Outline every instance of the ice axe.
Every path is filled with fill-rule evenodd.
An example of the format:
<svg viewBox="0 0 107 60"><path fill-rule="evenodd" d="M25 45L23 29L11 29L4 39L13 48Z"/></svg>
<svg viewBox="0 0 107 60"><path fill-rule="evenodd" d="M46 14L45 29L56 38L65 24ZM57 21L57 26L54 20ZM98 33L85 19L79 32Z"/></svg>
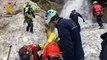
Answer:
<svg viewBox="0 0 107 60"><path fill-rule="evenodd" d="M8 55L7 60L9 60L10 53L11 51L12 45L9 46L9 51Z"/></svg>

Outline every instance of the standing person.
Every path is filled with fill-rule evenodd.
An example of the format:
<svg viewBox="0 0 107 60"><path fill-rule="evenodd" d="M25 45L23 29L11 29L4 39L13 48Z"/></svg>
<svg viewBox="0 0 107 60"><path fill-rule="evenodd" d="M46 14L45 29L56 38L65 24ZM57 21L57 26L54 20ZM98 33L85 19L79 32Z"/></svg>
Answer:
<svg viewBox="0 0 107 60"><path fill-rule="evenodd" d="M23 22L27 22L28 26L26 27L26 31L31 31L29 32L34 33L33 30L33 20L31 19L35 18L33 8L32 9L31 5L27 5L29 6L25 8L25 15L24 13L25 17L25 21Z"/></svg>
<svg viewBox="0 0 107 60"><path fill-rule="evenodd" d="M53 24L56 28L57 26L58 32L59 38L60 38L59 42L60 44L59 45L62 52L62 57L63 55L64 60L84 60L84 54L81 41L80 33L79 29L75 23L71 20L63 19L64 18L59 18L58 14L57 13L52 17L51 18L49 22L51 22L48 24Z"/></svg>
<svg viewBox="0 0 107 60"><path fill-rule="evenodd" d="M102 6L96 1L93 2L92 13L95 18L96 16L96 20L100 27L99 29L105 28L103 26L102 17L103 9L102 11Z"/></svg>
<svg viewBox="0 0 107 60"><path fill-rule="evenodd" d="M103 42L101 44L102 49L99 57L100 59L101 60L107 60L107 32L103 34L102 33L101 37L103 40Z"/></svg>
<svg viewBox="0 0 107 60"><path fill-rule="evenodd" d="M57 46L57 41L58 37L56 28L52 25L54 24L49 24L50 22L51 17L55 15L57 13L56 10L52 9L50 9L46 12L45 16L45 20L47 27L47 32L46 30L47 34L47 40L42 54L42 60L47 60L45 59L52 60L59 60L60 58L60 49L58 45Z"/></svg>
<svg viewBox="0 0 107 60"><path fill-rule="evenodd" d="M72 11L69 17L76 23L80 30L81 32L81 28L80 25L78 21L78 17L81 17L83 20L84 23L85 21L82 16L82 15L77 12L75 11L77 10L72 10Z"/></svg>

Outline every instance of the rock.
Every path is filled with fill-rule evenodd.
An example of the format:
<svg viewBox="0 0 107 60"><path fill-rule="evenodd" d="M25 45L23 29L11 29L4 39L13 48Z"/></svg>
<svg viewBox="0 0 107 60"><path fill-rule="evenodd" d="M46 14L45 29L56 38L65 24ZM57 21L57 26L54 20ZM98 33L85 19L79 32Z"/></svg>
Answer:
<svg viewBox="0 0 107 60"><path fill-rule="evenodd" d="M41 8L46 11L49 9L52 9L50 8L57 10L59 13L63 7L63 5L66 3L64 2L68 0L38 0L40 1L36 2L40 7ZM37 0L32 0L34 2Z"/></svg>

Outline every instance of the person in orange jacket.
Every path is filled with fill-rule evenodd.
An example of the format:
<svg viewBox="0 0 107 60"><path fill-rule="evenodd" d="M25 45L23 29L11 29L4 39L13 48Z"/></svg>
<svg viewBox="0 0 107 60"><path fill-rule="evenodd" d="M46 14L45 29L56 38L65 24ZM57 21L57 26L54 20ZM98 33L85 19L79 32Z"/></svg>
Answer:
<svg viewBox="0 0 107 60"><path fill-rule="evenodd" d="M96 1L93 2L92 13L95 18L96 16L96 20L100 27L99 29L105 28L103 26L102 20L102 16L103 10L101 5Z"/></svg>
<svg viewBox="0 0 107 60"><path fill-rule="evenodd" d="M45 59L52 60L59 60L60 54L60 49L56 42L51 42L49 43L48 43L44 49L43 55L42 56L42 60L47 60Z"/></svg>

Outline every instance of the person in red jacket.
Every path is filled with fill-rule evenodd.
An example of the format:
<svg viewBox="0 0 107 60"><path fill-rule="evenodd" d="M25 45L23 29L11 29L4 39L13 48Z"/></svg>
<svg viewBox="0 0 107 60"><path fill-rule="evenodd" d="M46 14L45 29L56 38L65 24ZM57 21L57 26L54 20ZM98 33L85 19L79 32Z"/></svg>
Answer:
<svg viewBox="0 0 107 60"><path fill-rule="evenodd" d="M56 42L52 42L48 43L44 49L42 57L42 60L47 60L45 59L50 60L59 60L60 56L60 49Z"/></svg>
<svg viewBox="0 0 107 60"><path fill-rule="evenodd" d="M92 13L95 18L96 16L97 23L99 24L100 28L99 29L105 28L103 26L102 20L102 16L103 10L101 5L96 1L93 2Z"/></svg>
<svg viewBox="0 0 107 60"><path fill-rule="evenodd" d="M41 49L40 45L29 44L29 45L24 46L20 48L18 54L19 52L19 58L20 56L21 60L30 60L31 58L31 56L33 56L33 60L39 60L39 55L37 53L40 49L41 51Z"/></svg>

